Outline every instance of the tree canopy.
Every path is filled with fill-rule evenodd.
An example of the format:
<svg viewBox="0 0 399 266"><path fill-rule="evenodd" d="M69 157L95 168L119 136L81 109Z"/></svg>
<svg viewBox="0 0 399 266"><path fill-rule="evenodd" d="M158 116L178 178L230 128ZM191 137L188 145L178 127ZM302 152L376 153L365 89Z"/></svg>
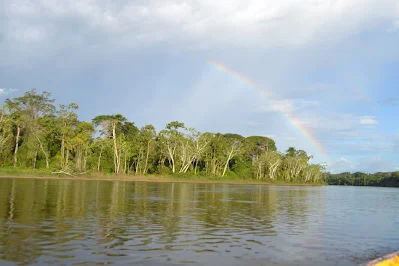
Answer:
<svg viewBox="0 0 399 266"><path fill-rule="evenodd" d="M337 174L324 173L324 181L330 185L342 185L347 186L345 185L356 186L369 186L392 187L399 187L399 172L379 172L372 174L357 172L353 173L346 172Z"/></svg>
<svg viewBox="0 0 399 266"><path fill-rule="evenodd" d="M321 182L324 169L321 165L310 163L311 157L304 151L291 147L284 154L278 151L275 141L265 136L252 136L246 137L232 133L221 133L201 132L178 121L172 121L158 132L153 125L149 124L140 128L121 114L110 114L98 115L90 121L80 121L77 113L79 106L75 103L56 105L49 92L38 92L34 89L19 97L6 100L1 110L0 121L0 166L10 166L37 169L45 168L57 171L85 173L89 172L112 173L118 175L160 174L197 175L220 179L232 177L245 179L268 180L284 180L288 182Z"/></svg>

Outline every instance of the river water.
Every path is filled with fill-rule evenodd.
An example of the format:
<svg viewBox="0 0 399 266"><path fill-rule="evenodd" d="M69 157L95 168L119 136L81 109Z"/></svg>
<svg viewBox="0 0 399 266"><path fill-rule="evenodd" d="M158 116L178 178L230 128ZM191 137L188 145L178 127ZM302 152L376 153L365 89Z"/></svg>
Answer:
<svg viewBox="0 0 399 266"><path fill-rule="evenodd" d="M23 179L2 178L0 182L0 265L94 265L98 264L131 265L304 265L357 265L377 257L399 250L399 190L394 188L350 187L289 187L252 185L161 183L148 183L142 182Z"/></svg>

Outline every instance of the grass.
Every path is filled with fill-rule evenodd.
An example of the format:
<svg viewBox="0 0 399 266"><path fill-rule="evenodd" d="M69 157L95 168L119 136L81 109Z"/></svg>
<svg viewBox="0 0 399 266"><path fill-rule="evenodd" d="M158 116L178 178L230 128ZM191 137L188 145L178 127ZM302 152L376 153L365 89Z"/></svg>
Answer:
<svg viewBox="0 0 399 266"><path fill-rule="evenodd" d="M50 176L52 175L52 171L47 169L39 169L23 168L5 167L1 167L0 170L0 175L3 176L34 176L43 177Z"/></svg>
<svg viewBox="0 0 399 266"><path fill-rule="evenodd" d="M147 182L174 182L197 183L217 183L240 184L255 184L289 186L319 186L325 184L296 183L277 180L267 180L267 181L242 178L233 175L222 177L207 176L190 174L158 175L122 175L116 176L113 174L97 173L93 172L80 176L70 176L63 174L52 174L52 170L42 169L16 168L11 167L2 167L0 170L0 177L35 178L39 178L43 179L47 178L52 179L68 179L91 180L113 180Z"/></svg>

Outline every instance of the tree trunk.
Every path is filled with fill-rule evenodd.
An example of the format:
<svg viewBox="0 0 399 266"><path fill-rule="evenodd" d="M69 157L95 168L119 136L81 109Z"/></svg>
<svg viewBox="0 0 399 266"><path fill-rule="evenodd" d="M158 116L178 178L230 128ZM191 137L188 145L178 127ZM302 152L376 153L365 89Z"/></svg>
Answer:
<svg viewBox="0 0 399 266"><path fill-rule="evenodd" d="M198 164L198 160L199 159L195 160L194 171L195 175L197 175L197 168Z"/></svg>
<svg viewBox="0 0 399 266"><path fill-rule="evenodd" d="M49 169L49 159L47 153L45 151L41 141L39 137L35 134L36 137L39 143L40 148L42 151L45 157L46 163L46 168Z"/></svg>
<svg viewBox="0 0 399 266"><path fill-rule="evenodd" d="M62 136L61 149L61 169L63 169L64 165L65 149L65 135Z"/></svg>
<svg viewBox="0 0 399 266"><path fill-rule="evenodd" d="M78 148L77 146L76 150L75 155L76 153L76 164L75 166L78 171L81 171L82 157L82 153L79 146Z"/></svg>
<svg viewBox="0 0 399 266"><path fill-rule="evenodd" d="M69 161L69 149L67 149L66 152L65 165L65 169L68 165Z"/></svg>
<svg viewBox="0 0 399 266"><path fill-rule="evenodd" d="M17 126L17 132L16 141L14 155L14 167L18 166L17 165L17 156L19 145L19 140L21 129L21 127L19 126Z"/></svg>
<svg viewBox="0 0 399 266"><path fill-rule="evenodd" d="M87 149L85 149L85 151L83 161L83 171L86 171L87 159Z"/></svg>
<svg viewBox="0 0 399 266"><path fill-rule="evenodd" d="M147 171L148 161L150 149L150 141L148 141L147 146L147 152L146 157L145 164L143 172L143 174L146 174Z"/></svg>
<svg viewBox="0 0 399 266"><path fill-rule="evenodd" d="M229 163L230 160L232 156L234 149L234 147L232 147L232 148L229 155L224 168L222 176L223 178L227 170Z"/></svg>
<svg viewBox="0 0 399 266"><path fill-rule="evenodd" d="M173 148L173 149L170 147L168 147L169 157L170 158L168 158L170 162L172 165L172 172L175 173L175 165L174 156L176 147Z"/></svg>
<svg viewBox="0 0 399 266"><path fill-rule="evenodd" d="M127 153L125 150L124 161L124 174L128 173L127 172Z"/></svg>
<svg viewBox="0 0 399 266"><path fill-rule="evenodd" d="M98 164L97 168L98 172L100 172L101 166L101 161L103 149L103 146L101 146L100 153L98 159Z"/></svg>
<svg viewBox="0 0 399 266"><path fill-rule="evenodd" d="M118 154L117 142L116 137L116 122L113 122L112 126L113 128L113 138L114 148L114 152L115 160L114 158L115 164L115 172L117 176L119 173L120 164L120 160Z"/></svg>
<svg viewBox="0 0 399 266"><path fill-rule="evenodd" d="M33 168L35 169L36 168L37 158L38 153L36 150L35 153L33 163Z"/></svg>
<svg viewBox="0 0 399 266"><path fill-rule="evenodd" d="M172 166L172 172L175 173L175 165L174 160L175 159L171 158Z"/></svg>
<svg viewBox="0 0 399 266"><path fill-rule="evenodd" d="M137 163L135 171L135 175L137 175L139 170L140 163L141 157L141 150L138 155Z"/></svg>

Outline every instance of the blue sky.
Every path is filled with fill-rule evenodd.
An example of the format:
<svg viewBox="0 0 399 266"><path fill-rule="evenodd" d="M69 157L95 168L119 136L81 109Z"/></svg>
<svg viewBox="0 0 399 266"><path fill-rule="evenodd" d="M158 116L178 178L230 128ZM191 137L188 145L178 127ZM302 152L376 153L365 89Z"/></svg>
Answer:
<svg viewBox="0 0 399 266"><path fill-rule="evenodd" d="M399 170L399 48L399 2L395 0L289 0L285 1L269 0L202 0L144 0L129 1L119 0L41 1L13 0L0 5L0 98L15 97L32 88L49 91L61 103L77 102L81 119L88 120L99 114L121 113L140 126L151 123L159 130L172 120L183 121L186 125L203 131L240 133L245 136L262 135L273 138L282 152L292 145L315 156L314 162L326 161L310 141L299 132L281 113L288 114L301 122L316 138L323 147L328 158L328 170L332 172L353 171L373 172ZM267 92L267 97L258 90L217 70L208 63L210 59L220 62L251 80Z"/></svg>

